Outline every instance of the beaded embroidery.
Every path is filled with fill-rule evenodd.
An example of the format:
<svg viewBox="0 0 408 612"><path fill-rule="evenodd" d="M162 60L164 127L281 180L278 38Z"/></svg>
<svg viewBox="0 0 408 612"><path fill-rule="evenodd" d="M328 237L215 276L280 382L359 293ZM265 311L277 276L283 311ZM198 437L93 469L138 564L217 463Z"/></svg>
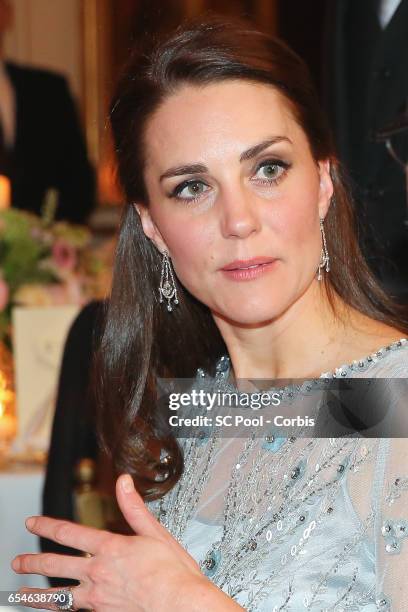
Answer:
<svg viewBox="0 0 408 612"><path fill-rule="evenodd" d="M188 551L189 526L194 523L202 528L202 541L206 541L206 524L215 534L214 541L209 540L207 550L198 561L204 574L249 611L256 612L273 591L277 599L276 610L298 610L294 601L298 596L294 580L296 571L315 559L314 542L322 543L318 553L330 559L323 571L317 572L314 580L302 594L302 610L359 610L361 606L375 602L377 610L390 610L390 599L384 592L375 593L375 585L363 582L357 560L372 536L377 521L373 507L365 516L360 517L350 532L336 534L336 554L330 557L330 549L324 547L324 533L331 521L338 519L338 501L344 493L348 477L374 462L378 454L379 439L332 438L328 439L281 438L271 435L257 439L253 433L244 441L230 468L220 513L214 513L218 520L209 522L196 511L202 495L210 483L211 472L223 456L223 442L216 431L196 438L180 440L184 454L184 472L175 487L161 499L147 504L159 520ZM406 347L408 340L402 339L366 357L336 369L333 373L323 373L320 378L356 376L394 351ZM405 520L384 519L381 528L385 549L389 554L399 553L408 525ZM228 390L229 358L223 355L217 363L215 378L211 378L201 368L196 372L199 383L209 383L211 389ZM390 507L408 488L408 477L396 476L386 492L385 501ZM298 394L307 395L313 391L313 381L305 381L301 386L281 388L282 396L291 402ZM327 605L327 594L334 589L336 594Z"/></svg>

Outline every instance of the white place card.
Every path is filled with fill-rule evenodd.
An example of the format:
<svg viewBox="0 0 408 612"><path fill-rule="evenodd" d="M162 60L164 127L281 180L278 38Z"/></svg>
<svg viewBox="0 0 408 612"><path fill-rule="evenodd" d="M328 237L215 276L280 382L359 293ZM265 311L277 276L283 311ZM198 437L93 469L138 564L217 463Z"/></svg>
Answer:
<svg viewBox="0 0 408 612"><path fill-rule="evenodd" d="M13 312L13 335L18 427L18 432L11 451L17 453L31 451L48 452L52 423L55 410L56 397L62 356L66 338L70 327L81 307L75 305L50 307L14 307Z"/></svg>

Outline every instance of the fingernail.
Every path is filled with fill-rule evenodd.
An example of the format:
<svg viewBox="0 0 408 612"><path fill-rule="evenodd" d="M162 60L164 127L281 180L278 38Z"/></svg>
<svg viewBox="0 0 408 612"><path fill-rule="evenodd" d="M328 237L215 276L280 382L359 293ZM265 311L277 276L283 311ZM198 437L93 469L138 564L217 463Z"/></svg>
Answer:
<svg viewBox="0 0 408 612"><path fill-rule="evenodd" d="M18 558L14 558L11 564L12 569L18 571L20 568L20 560Z"/></svg>
<svg viewBox="0 0 408 612"><path fill-rule="evenodd" d="M31 517L32 518L28 518L25 522L25 526L26 524L27 529L31 529L34 526L35 522L35 518Z"/></svg>
<svg viewBox="0 0 408 612"><path fill-rule="evenodd" d="M127 493L131 492L132 491L134 487L133 484L133 480L130 475L126 475L122 477L122 489Z"/></svg>

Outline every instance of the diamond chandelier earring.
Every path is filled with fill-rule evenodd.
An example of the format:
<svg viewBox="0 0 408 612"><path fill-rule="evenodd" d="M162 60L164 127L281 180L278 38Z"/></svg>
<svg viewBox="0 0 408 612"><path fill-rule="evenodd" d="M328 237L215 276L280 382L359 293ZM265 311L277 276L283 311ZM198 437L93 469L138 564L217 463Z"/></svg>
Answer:
<svg viewBox="0 0 408 612"><path fill-rule="evenodd" d="M161 279L159 289L160 303L164 302L163 298L168 299L167 308L168 311L172 311L173 309L170 301L174 298L174 305L179 303L176 284L167 251L164 251L162 260Z"/></svg>
<svg viewBox="0 0 408 612"><path fill-rule="evenodd" d="M317 280L320 281L322 280L322 275L321 271L324 267L326 272L330 272L330 260L327 248L325 233L323 225L323 220L324 219L320 218L320 227L322 238L323 246L321 252L321 257L320 262L318 268L318 273Z"/></svg>

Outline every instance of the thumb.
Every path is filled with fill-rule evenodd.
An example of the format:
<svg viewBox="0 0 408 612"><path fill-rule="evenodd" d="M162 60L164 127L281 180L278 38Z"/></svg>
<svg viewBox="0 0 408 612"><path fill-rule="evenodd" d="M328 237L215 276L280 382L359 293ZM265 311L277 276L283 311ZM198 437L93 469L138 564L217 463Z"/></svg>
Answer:
<svg viewBox="0 0 408 612"><path fill-rule="evenodd" d="M143 499L136 489L134 485L133 479L130 474L120 474L116 482L116 495L119 506L127 522L136 534L154 537L167 542L171 542L175 541L173 537L167 530L154 516L147 508Z"/></svg>
<svg viewBox="0 0 408 612"><path fill-rule="evenodd" d="M120 475L116 482L116 495L119 506L127 522L136 534L153 537L158 539L166 543L180 556L187 562L191 569L201 574L197 562L190 556L179 542L172 535L154 516L147 508L141 496L136 489L134 485L133 479L129 474L125 473Z"/></svg>

